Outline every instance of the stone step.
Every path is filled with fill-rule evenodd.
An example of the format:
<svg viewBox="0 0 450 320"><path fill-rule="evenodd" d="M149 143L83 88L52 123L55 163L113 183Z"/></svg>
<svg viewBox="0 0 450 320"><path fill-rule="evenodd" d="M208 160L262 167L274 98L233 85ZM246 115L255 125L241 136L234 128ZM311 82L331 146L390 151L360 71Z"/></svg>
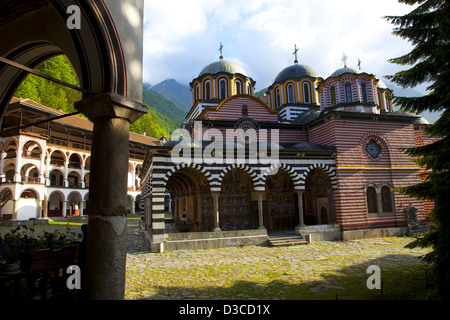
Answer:
<svg viewBox="0 0 450 320"><path fill-rule="evenodd" d="M277 246L289 246L304 245L309 243L303 238L304 237L297 235L295 236L289 235L285 236L270 236L269 239L269 245L274 247Z"/></svg>

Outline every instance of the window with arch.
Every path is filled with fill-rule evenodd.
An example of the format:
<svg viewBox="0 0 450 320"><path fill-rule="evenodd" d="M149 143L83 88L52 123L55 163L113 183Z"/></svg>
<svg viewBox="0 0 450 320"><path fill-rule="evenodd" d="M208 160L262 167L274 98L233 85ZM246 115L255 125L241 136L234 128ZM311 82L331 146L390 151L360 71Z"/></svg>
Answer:
<svg viewBox="0 0 450 320"><path fill-rule="evenodd" d="M204 99L207 100L211 99L211 84L209 80L204 83Z"/></svg>
<svg viewBox="0 0 450 320"><path fill-rule="evenodd" d="M197 84L195 88L195 100L199 100L200 98L199 89L199 85Z"/></svg>
<svg viewBox="0 0 450 320"><path fill-rule="evenodd" d="M280 91L279 87L278 86L275 90L275 106L277 109L281 106Z"/></svg>
<svg viewBox="0 0 450 320"><path fill-rule="evenodd" d="M387 186L383 186L381 189L381 195L382 211L385 212L393 212L392 193L391 189Z"/></svg>
<svg viewBox="0 0 450 320"><path fill-rule="evenodd" d="M309 82L304 81L302 85L303 91L303 97L304 103L311 103L311 88Z"/></svg>
<svg viewBox="0 0 450 320"><path fill-rule="evenodd" d="M242 107L242 116L248 116L248 107L245 103Z"/></svg>
<svg viewBox="0 0 450 320"><path fill-rule="evenodd" d="M367 98L367 94L366 85L363 81L361 84L362 100L362 102L366 103L367 101L368 103Z"/></svg>
<svg viewBox="0 0 450 320"><path fill-rule="evenodd" d="M237 95L242 94L242 82L240 80L236 80L235 83L235 91Z"/></svg>
<svg viewBox="0 0 450 320"><path fill-rule="evenodd" d="M366 193L367 209L368 213L378 213L378 206L377 193L375 187L371 186L369 186L368 188L367 186Z"/></svg>
<svg viewBox="0 0 450 320"><path fill-rule="evenodd" d="M333 85L330 89L331 99L331 104L332 106L336 105L336 90L334 86Z"/></svg>
<svg viewBox="0 0 450 320"><path fill-rule="evenodd" d="M390 108L390 100L388 95L387 94L383 95L385 96L385 111L391 111Z"/></svg>
<svg viewBox="0 0 450 320"><path fill-rule="evenodd" d="M219 99L223 99L227 98L227 81L223 78L219 80Z"/></svg>
<svg viewBox="0 0 450 320"><path fill-rule="evenodd" d="M252 89L251 84L248 84L247 87L247 94L252 94Z"/></svg>
<svg viewBox="0 0 450 320"><path fill-rule="evenodd" d="M346 102L349 103L353 102L352 95L352 88L350 83L346 83L345 86L345 92Z"/></svg>
<svg viewBox="0 0 450 320"><path fill-rule="evenodd" d="M287 86L287 95L288 103L295 103L294 89L294 85L291 83L290 82Z"/></svg>

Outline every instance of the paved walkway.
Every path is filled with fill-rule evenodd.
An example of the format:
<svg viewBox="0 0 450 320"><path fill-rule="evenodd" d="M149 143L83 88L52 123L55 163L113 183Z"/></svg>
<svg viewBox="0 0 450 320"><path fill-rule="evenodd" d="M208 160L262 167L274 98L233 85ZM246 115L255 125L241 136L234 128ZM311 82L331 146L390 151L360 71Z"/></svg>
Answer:
<svg viewBox="0 0 450 320"><path fill-rule="evenodd" d="M424 283L425 265L420 258L428 249L408 249L403 247L413 239L400 237L331 242L316 242L306 245L287 247L264 247L258 246L223 248L203 250L182 250L159 253L150 253L144 241L144 236L138 226L129 224L128 240L126 299L215 299L270 299L336 299L376 299L380 297L380 290L368 290L366 285L368 265L378 265L381 270L385 297L400 299L410 299Z"/></svg>

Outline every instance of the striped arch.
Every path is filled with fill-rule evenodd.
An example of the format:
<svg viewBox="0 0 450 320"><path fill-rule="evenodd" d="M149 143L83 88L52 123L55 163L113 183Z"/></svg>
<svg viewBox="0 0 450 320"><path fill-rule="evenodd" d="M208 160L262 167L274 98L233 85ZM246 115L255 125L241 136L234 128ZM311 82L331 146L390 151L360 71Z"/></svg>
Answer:
<svg viewBox="0 0 450 320"><path fill-rule="evenodd" d="M287 172L293 181L294 185L294 189L301 189L301 178L294 169L290 166L284 163L276 163L278 164L274 164L268 168L264 169L261 173L262 173L261 181L262 185L265 185L267 178L269 175L273 175L277 173L279 169L282 169Z"/></svg>
<svg viewBox="0 0 450 320"><path fill-rule="evenodd" d="M229 172L234 169L241 169L249 174L252 180L255 190L260 184L260 182L258 177L254 170L247 165L243 164L234 164L225 168L220 174L218 178L218 183L219 189L222 184L223 179L225 175Z"/></svg>
<svg viewBox="0 0 450 320"><path fill-rule="evenodd" d="M209 172L200 165L198 164L193 164L181 163L167 172L164 177L164 185L168 182L169 178L176 172L181 169L186 168L190 168L195 169L199 171L204 174L205 177L211 186L212 182L212 177L210 172Z"/></svg>
<svg viewBox="0 0 450 320"><path fill-rule="evenodd" d="M337 179L336 175L335 170L328 165L321 163L317 163L310 165L300 177L301 181L298 182L302 185L302 189L304 189L305 185L306 178L310 171L316 168L320 168L324 170L330 178L332 186L333 189L337 189Z"/></svg>

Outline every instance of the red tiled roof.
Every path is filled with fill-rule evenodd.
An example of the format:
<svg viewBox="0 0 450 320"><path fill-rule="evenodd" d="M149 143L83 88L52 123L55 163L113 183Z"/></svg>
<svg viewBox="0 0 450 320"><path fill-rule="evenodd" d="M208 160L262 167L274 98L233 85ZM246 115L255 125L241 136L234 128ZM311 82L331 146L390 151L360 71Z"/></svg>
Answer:
<svg viewBox="0 0 450 320"><path fill-rule="evenodd" d="M76 127L86 130L93 131L93 124L90 120L74 115L63 118L53 121ZM68 113L42 105L30 99L25 99L13 97L10 103L23 103L28 104L48 112L55 113L63 115ZM159 144L159 139L132 132L130 130L129 137L130 141L137 142L150 145Z"/></svg>

